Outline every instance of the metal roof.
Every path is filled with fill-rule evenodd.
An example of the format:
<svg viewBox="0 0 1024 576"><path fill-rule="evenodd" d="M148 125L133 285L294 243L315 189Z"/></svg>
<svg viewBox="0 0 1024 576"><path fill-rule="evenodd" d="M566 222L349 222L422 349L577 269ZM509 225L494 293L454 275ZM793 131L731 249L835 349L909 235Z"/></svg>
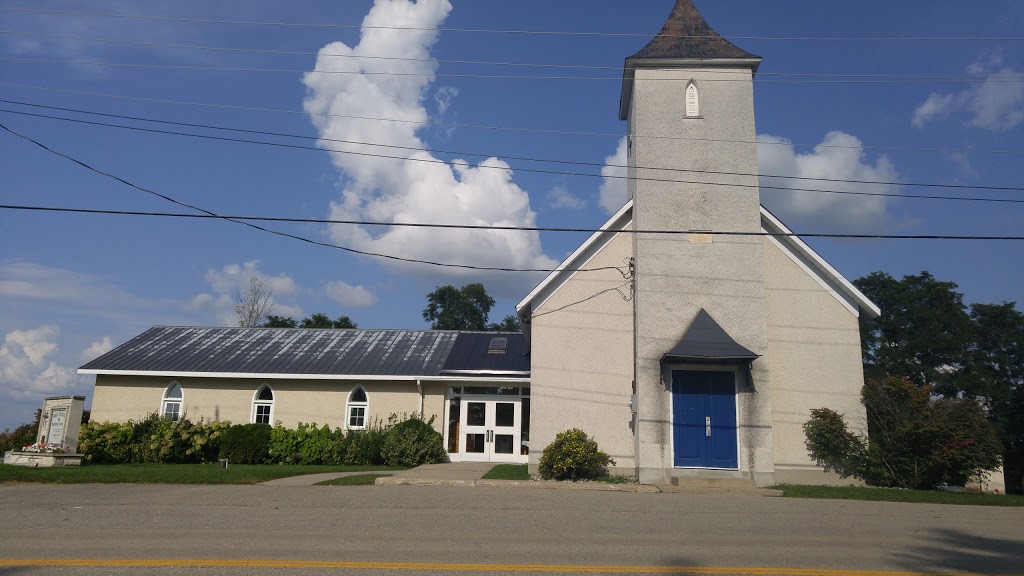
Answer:
<svg viewBox="0 0 1024 576"><path fill-rule="evenodd" d="M530 372L530 362L528 346L524 335L519 333L460 333L442 370L441 374L462 375L474 374L485 375L499 375L528 376ZM491 350L493 340L502 338L506 340L504 349L500 352ZM500 348L500 341L494 347Z"/></svg>
<svg viewBox="0 0 1024 576"><path fill-rule="evenodd" d="M680 341L663 357L662 362L725 361L744 361L757 359L759 355L740 345L703 309L701 309Z"/></svg>
<svg viewBox="0 0 1024 576"><path fill-rule="evenodd" d="M459 336L459 332L416 330L329 330L305 329L238 328L154 327L108 353L81 367L82 372L144 372L163 373L373 376L431 376L439 374Z"/></svg>

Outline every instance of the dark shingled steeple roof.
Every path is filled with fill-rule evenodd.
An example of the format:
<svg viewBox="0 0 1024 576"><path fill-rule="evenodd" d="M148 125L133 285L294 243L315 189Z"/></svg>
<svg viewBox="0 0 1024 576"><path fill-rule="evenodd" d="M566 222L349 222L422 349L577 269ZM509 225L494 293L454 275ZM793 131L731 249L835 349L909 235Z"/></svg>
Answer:
<svg viewBox="0 0 1024 576"><path fill-rule="evenodd" d="M632 96L636 68L685 66L699 63L702 67L723 66L748 68L756 73L762 59L737 47L715 32L699 13L691 0L677 0L672 12L661 31L648 45L626 60L625 64L619 116L621 120L627 120Z"/></svg>
<svg viewBox="0 0 1024 576"><path fill-rule="evenodd" d="M671 15L658 35L644 48L629 58L629 60L674 59L755 59L759 57L742 50L725 39L710 27L695 7L692 0L677 0Z"/></svg>

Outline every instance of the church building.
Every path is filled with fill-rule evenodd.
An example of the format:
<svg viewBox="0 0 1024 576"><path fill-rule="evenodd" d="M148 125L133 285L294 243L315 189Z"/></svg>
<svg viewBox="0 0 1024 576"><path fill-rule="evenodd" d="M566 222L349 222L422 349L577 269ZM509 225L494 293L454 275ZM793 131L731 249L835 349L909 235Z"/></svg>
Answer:
<svg viewBox="0 0 1024 576"><path fill-rule="evenodd" d="M236 422L312 422L353 429L404 411L433 416L454 461L522 462L536 472L541 450L561 431L581 427L615 460L614 472L637 476L642 483L669 483L685 477L744 479L760 485L848 483L818 468L808 456L802 426L814 408L828 407L845 415L848 422L864 426L859 316L878 317L880 309L760 204L753 85L761 59L722 39L704 20L690 0L678 0L662 31L645 47L625 61L619 117L628 124L629 201L517 305L523 334L488 334L419 331L154 328L83 367L79 373L97 375L92 417L97 420L126 420L154 412Z"/></svg>

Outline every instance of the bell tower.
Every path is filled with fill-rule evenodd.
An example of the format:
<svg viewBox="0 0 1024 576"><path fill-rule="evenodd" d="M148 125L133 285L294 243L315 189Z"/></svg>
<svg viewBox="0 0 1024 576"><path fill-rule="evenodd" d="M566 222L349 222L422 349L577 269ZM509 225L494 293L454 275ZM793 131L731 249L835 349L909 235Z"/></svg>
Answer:
<svg viewBox="0 0 1024 576"><path fill-rule="evenodd" d="M678 0L661 32L644 48L626 60L619 117L628 122L630 191L635 229L643 231L688 231L686 235L635 234L635 380L638 405L634 429L639 480L644 483L667 483L672 476L725 474L770 483L773 468L764 271L764 237L708 234L718 232L761 232L753 90L753 78L762 60L725 40L706 23L691 0ZM677 370L733 370L736 384L736 468L728 471L691 470L679 465L675 454L673 372ZM677 365L669 353L703 311L740 345L760 358L732 364L718 359Z"/></svg>

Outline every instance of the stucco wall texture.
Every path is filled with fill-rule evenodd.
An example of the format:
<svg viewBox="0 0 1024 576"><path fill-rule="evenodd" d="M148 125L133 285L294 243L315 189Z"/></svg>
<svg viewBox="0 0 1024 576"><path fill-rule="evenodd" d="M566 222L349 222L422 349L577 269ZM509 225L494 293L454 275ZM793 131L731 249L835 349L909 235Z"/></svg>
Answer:
<svg viewBox="0 0 1024 576"><path fill-rule="evenodd" d="M623 473L632 474L635 464L629 402L632 394L633 335L632 304L613 291L579 304L568 306L605 290L622 286L628 283L618 271L578 272L532 313L531 378L532 391L530 445L530 469L535 472L543 448L552 442L558 432L573 428L580 428L594 437L601 449L611 456ZM632 254L631 234L618 234L584 268L623 267ZM628 286L621 291L629 295Z"/></svg>
<svg viewBox="0 0 1024 576"><path fill-rule="evenodd" d="M850 484L856 481L828 474L815 465L808 455L802 426L810 417L810 409L827 407L840 413L854 431L865 432L866 414L859 397L864 383L858 318L849 312L836 298L789 258L774 241L764 238L770 364L774 404L772 412L776 480L781 483Z"/></svg>
<svg viewBox="0 0 1024 576"><path fill-rule="evenodd" d="M679 340L702 307L739 343L763 357L753 364L754 390L739 388L739 472L763 485L773 483L773 446L764 280L764 255L760 237L716 236L711 243L690 243L686 237L639 233L635 238L636 271L636 378L640 404L637 431L640 482L665 483L675 474L671 449L671 389L661 370L661 358ZM642 179L635 182L634 219L638 230L761 231L757 174L753 93L751 69L734 68L667 68L637 70L628 128L632 144L631 174ZM691 81L698 87L700 107L699 118L685 117L684 94ZM733 183L740 186L666 182L657 180ZM700 170L746 174L750 176L703 175Z"/></svg>
<svg viewBox="0 0 1024 576"><path fill-rule="evenodd" d="M95 387L91 419L96 422L137 420L159 411L164 392L171 382L179 382L183 392L183 415L191 420L228 421L238 424L252 422L252 408L255 392L264 383L269 384L274 393L273 419L288 427L295 427L299 422L325 424L333 428L346 427L346 405L350 392L358 385L366 390L368 398L368 422L386 422L389 416L418 413L420 397L415 382L278 380L211 378L175 378L144 376L122 376L98 375ZM434 428L442 431L444 382L424 382L424 418L435 416Z"/></svg>

